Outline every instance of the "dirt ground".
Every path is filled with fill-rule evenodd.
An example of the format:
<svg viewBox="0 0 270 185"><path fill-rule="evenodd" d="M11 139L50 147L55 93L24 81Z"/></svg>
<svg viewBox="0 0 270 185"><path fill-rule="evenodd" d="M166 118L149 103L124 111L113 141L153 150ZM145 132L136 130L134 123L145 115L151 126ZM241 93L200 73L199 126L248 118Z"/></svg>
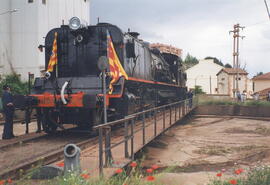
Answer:
<svg viewBox="0 0 270 185"><path fill-rule="evenodd" d="M20 136L25 134L26 127L25 124L18 123L14 123L13 128L14 126L13 131L15 136ZM29 133L36 132L37 128L37 126L36 122L31 122L29 125ZM3 129L4 125L0 125L0 140L2 140Z"/></svg>
<svg viewBox="0 0 270 185"><path fill-rule="evenodd" d="M164 182L168 185L173 184L182 185L201 185L208 184L209 180L215 178L217 173L224 171L222 178L225 179L229 177L236 176L234 173L235 169L243 168L245 173L251 168L258 166L270 164L270 123L267 121L233 118L226 118L217 117L213 118L195 118L182 125L178 124L154 142L146 149L147 153L144 161L143 166L148 167L156 163L163 170L168 171L160 175L160 181Z"/></svg>

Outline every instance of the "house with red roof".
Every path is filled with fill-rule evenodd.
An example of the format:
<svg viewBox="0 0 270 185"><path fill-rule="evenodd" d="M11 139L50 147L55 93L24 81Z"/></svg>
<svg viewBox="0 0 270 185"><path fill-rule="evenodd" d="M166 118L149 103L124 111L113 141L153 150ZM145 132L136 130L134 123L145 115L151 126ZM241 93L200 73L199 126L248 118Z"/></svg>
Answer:
<svg viewBox="0 0 270 185"><path fill-rule="evenodd" d="M244 90L245 91L250 94L252 94L252 84L250 80L248 78L248 74L245 70L238 68L239 69L233 68L222 68L217 74L217 86L218 94L229 95L230 97L234 97L234 93L236 93L237 89L237 82L235 81L238 81L238 90L239 90L241 94ZM238 76L238 80L237 79Z"/></svg>
<svg viewBox="0 0 270 185"><path fill-rule="evenodd" d="M261 95L266 95L270 89L270 72L257 76L253 78L252 77L253 85L253 90L254 92L258 92Z"/></svg>

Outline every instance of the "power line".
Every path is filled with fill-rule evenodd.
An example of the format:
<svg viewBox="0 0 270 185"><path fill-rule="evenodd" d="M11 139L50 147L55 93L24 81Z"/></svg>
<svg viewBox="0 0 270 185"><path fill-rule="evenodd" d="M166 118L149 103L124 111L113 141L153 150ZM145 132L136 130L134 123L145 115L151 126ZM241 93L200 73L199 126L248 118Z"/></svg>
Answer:
<svg viewBox="0 0 270 185"><path fill-rule="evenodd" d="M267 13L270 20L270 15L268 5L266 0L264 0L265 5L267 10Z"/></svg>

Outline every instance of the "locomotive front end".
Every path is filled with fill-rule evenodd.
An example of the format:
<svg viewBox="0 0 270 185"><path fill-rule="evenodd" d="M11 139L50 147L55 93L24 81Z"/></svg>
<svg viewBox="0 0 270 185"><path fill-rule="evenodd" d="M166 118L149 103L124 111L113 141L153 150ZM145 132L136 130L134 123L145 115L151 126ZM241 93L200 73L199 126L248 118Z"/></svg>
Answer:
<svg viewBox="0 0 270 185"><path fill-rule="evenodd" d="M70 20L69 25L63 25L59 28L52 29L47 35L45 39L45 62L46 72L43 77L36 78L32 89L31 96L36 98L39 102L35 106L40 114L39 116L46 132L50 132L54 131L63 124L75 124L81 127L91 128L93 125L101 122L100 117L100 112L99 107L102 102L102 88L101 71L98 69L97 62L100 56L106 56L107 52L106 37L105 31L95 26L88 26L79 19L75 17ZM109 79L107 78L108 83L109 85Z"/></svg>

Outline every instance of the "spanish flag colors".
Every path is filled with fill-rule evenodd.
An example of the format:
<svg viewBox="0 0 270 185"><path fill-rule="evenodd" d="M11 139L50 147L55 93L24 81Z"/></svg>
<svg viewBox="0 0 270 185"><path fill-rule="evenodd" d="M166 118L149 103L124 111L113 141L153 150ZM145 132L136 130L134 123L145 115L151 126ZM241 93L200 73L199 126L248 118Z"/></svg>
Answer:
<svg viewBox="0 0 270 185"><path fill-rule="evenodd" d="M123 76L127 81L128 77L128 76L125 71L121 64L116 52L114 48L114 46L109 32L107 29L107 52L109 63L110 74L112 78L112 79L109 86L110 90L110 94L112 93L113 89L113 84L115 84L119 79L119 78Z"/></svg>
<svg viewBox="0 0 270 185"><path fill-rule="evenodd" d="M58 62L57 53L57 38L58 34L59 33L55 32L54 42L53 43L52 54L51 54L47 69L48 72L53 72L54 68L55 64L56 66Z"/></svg>

